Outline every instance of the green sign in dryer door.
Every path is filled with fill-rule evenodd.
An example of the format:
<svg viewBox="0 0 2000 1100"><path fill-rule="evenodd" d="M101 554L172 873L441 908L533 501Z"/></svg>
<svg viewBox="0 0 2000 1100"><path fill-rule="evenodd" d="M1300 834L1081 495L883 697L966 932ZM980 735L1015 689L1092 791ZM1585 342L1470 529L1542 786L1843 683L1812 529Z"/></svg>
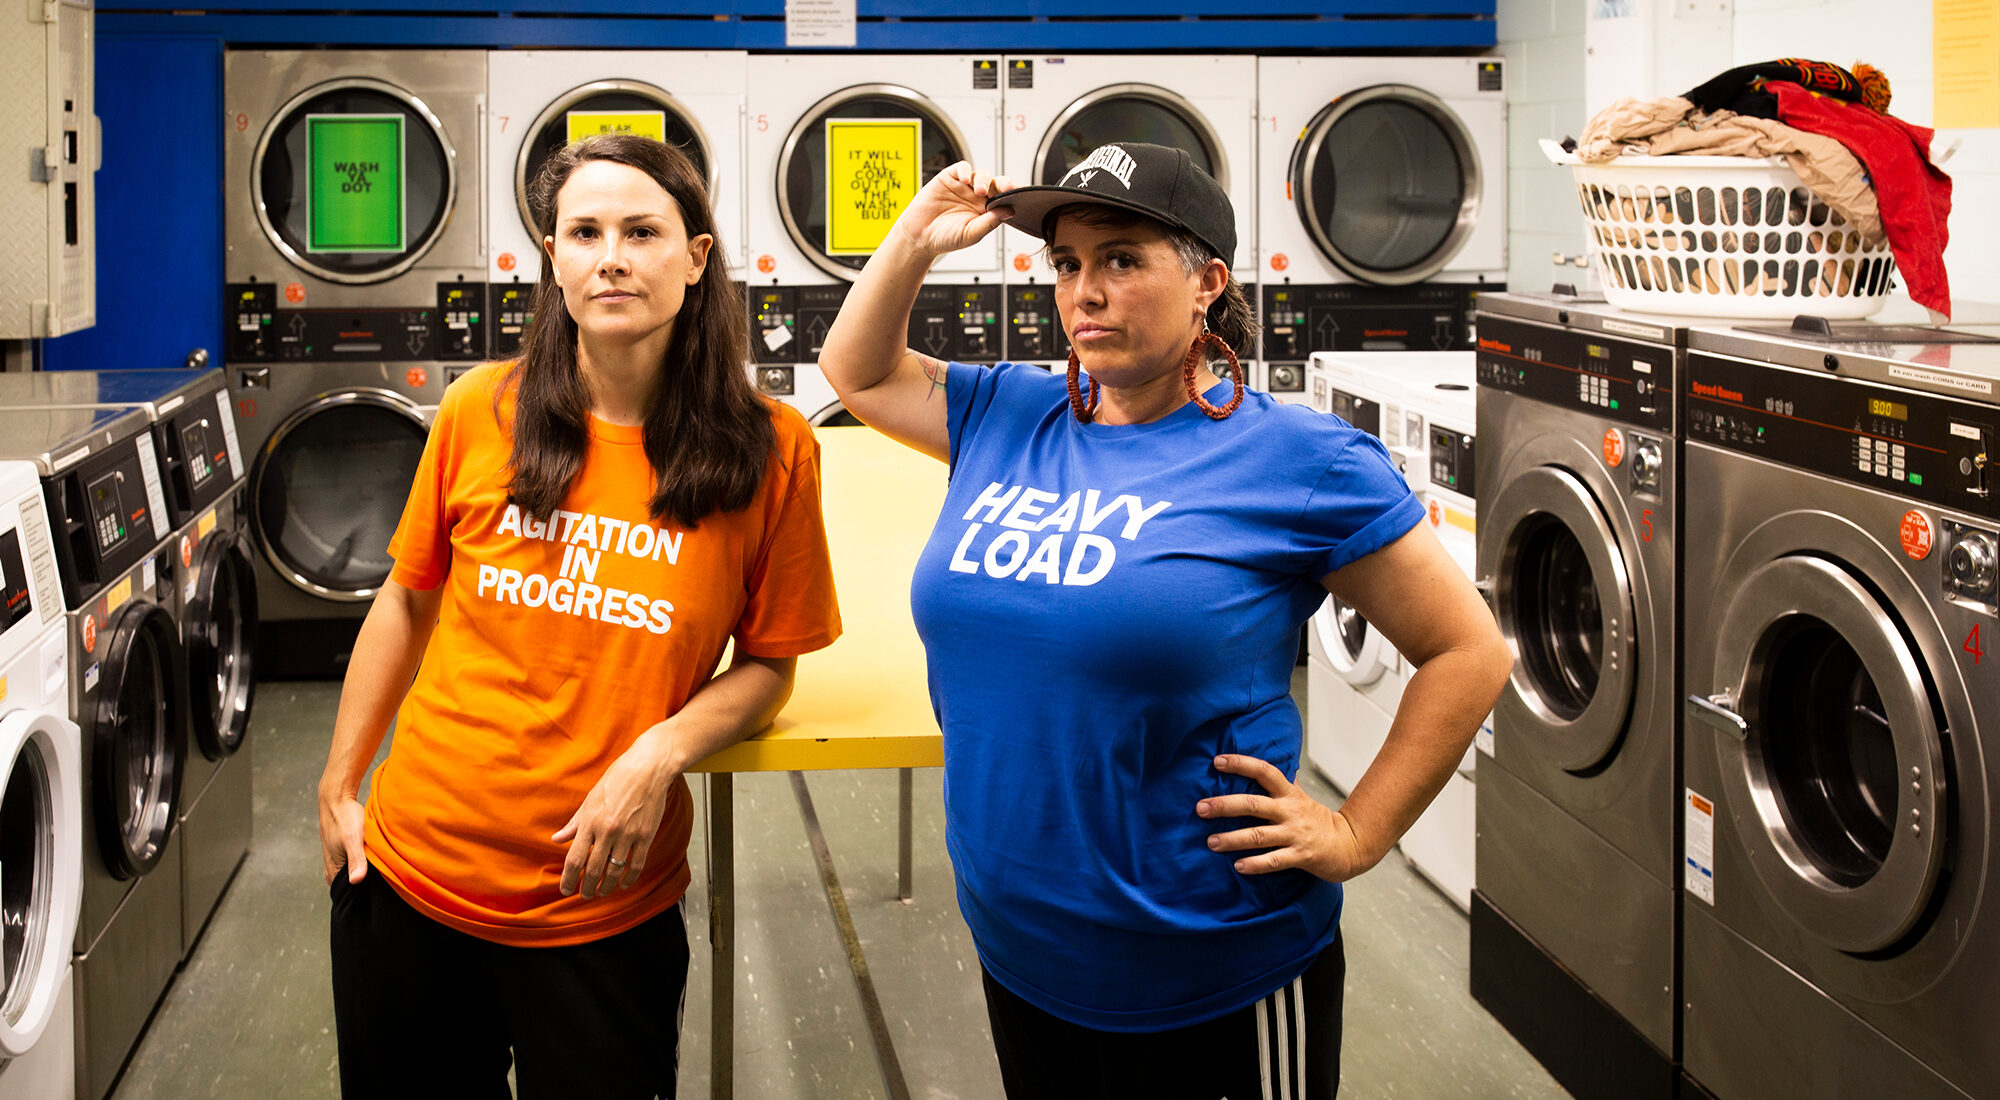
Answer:
<svg viewBox="0 0 2000 1100"><path fill-rule="evenodd" d="M307 242L309 253L402 252L407 247L404 208L404 118L400 115L327 114L307 116L308 208Z"/></svg>

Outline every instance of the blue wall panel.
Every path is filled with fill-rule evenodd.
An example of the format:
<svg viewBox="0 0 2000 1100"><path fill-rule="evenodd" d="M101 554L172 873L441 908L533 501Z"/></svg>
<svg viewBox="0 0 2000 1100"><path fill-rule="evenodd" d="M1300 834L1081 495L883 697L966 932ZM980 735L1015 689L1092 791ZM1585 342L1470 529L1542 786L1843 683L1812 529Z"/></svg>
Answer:
<svg viewBox="0 0 2000 1100"><path fill-rule="evenodd" d="M181 367L189 350L205 347L219 364L222 346L223 235L221 229L221 43L213 38L124 38L99 34L96 49L96 109L103 128L103 161L96 176L97 318L95 327L43 343L43 363L46 369L136 369Z"/></svg>

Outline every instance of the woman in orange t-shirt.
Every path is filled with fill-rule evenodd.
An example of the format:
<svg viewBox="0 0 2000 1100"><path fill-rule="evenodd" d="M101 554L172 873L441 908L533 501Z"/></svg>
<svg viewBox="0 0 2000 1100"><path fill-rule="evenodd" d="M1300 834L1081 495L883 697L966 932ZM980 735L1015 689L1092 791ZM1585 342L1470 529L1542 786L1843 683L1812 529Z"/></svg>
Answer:
<svg viewBox="0 0 2000 1100"><path fill-rule="evenodd" d="M702 179L684 155L660 141L618 134L589 139L551 155L530 192L546 255L521 359L477 368L447 389L394 540L395 567L366 618L346 679L318 804L325 874L332 897L332 968L343 1091L359 1097L504 1094L510 1061L520 1096L673 1096L688 949L681 909L692 815L685 769L769 723L790 694L797 655L830 645L840 630L820 509L817 445L799 413L756 395L747 377L747 318L740 291L729 279ZM363 805L359 785L393 717L396 737Z"/></svg>

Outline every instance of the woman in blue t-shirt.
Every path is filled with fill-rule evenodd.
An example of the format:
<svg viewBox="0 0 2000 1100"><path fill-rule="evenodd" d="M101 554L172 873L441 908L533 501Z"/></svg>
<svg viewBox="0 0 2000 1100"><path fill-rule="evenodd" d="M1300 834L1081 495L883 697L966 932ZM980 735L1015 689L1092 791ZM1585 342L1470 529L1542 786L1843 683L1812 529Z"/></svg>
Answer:
<svg viewBox="0 0 2000 1100"><path fill-rule="evenodd" d="M819 362L848 409L869 425L950 465L947 500L913 578L912 599L944 741L947 836L962 911L975 938L1004 1085L1011 1097L1331 1097L1337 1087L1344 962L1338 932L1342 882L1381 861L1445 783L1505 683L1511 660L1488 610L1438 542L1380 442L1337 419L1244 390L1240 368L1224 384L1208 366L1255 332L1251 309L1226 264L1236 245L1227 194L1180 149L1124 142L1098 148L1055 186L1017 188L960 164L938 173L911 202L860 275L827 339ZM982 239L1004 221L1047 241L1058 309L1072 346L1066 379L1025 364L951 365L906 348L910 309L932 261ZM1323 807L1295 785L1302 727L1288 689L1299 628L1330 591L1350 603L1416 666L1383 751L1341 808Z"/></svg>

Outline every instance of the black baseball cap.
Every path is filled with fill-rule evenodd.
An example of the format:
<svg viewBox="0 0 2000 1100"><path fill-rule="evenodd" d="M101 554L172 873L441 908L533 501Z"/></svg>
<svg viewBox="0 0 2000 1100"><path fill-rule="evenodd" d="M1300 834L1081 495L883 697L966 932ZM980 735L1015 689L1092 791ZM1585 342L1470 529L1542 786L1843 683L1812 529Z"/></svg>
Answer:
<svg viewBox="0 0 2000 1100"><path fill-rule="evenodd" d="M1100 145L1067 173L1059 184L1020 187L990 198L986 208L1008 211L1007 224L1046 241L1053 228L1046 220L1057 208L1076 203L1099 204L1131 210L1191 233L1226 263L1232 262L1236 244L1235 213L1225 190L1182 149L1133 141Z"/></svg>

